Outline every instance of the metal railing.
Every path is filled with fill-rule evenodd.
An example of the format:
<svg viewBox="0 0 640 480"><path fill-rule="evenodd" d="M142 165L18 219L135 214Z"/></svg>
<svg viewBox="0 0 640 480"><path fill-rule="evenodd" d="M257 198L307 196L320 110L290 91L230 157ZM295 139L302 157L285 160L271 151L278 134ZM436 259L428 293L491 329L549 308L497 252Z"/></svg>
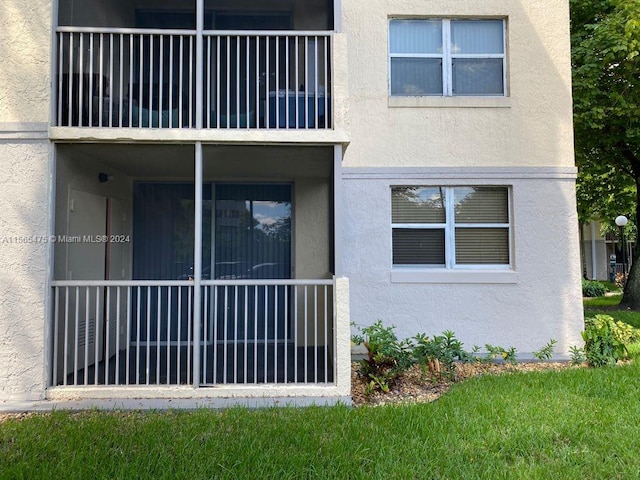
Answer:
<svg viewBox="0 0 640 480"><path fill-rule="evenodd" d="M194 320L194 281L52 281L53 292L51 386L101 386L181 385L333 383L335 370L334 289L332 280L216 280L201 282L201 318ZM198 366L194 364L194 338L200 338Z"/></svg>
<svg viewBox="0 0 640 480"><path fill-rule="evenodd" d="M196 30L69 27L58 27L56 48L57 66L54 89L56 126L160 128L196 128L198 115L202 115L202 128L234 129L331 129L331 38L330 32L252 31L204 31L201 54ZM201 92L202 104L197 104L198 92Z"/></svg>

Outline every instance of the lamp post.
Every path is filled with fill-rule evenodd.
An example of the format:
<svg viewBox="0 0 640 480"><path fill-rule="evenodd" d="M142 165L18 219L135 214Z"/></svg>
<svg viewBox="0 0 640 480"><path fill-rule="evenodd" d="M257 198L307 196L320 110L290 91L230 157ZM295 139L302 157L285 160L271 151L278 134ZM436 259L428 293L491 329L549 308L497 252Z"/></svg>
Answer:
<svg viewBox="0 0 640 480"><path fill-rule="evenodd" d="M624 228L628 221L627 217L623 215L619 215L621 216L616 217L615 222L619 228L622 240L622 251L623 273L623 289L626 284L626 254L625 239Z"/></svg>

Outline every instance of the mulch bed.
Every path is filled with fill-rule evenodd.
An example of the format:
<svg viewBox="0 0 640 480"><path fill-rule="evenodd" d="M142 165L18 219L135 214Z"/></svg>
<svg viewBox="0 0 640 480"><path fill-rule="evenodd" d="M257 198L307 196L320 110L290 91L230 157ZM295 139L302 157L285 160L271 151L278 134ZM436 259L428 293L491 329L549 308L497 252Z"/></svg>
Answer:
<svg viewBox="0 0 640 480"><path fill-rule="evenodd" d="M359 364L355 361L352 365L352 397L353 405L357 407L365 405L373 406L404 403L416 403L433 402L449 390L452 385L472 377L490 374L494 375L515 372L523 372L547 370L560 370L568 368L580 368L571 365L567 362L528 362L515 364L491 363L476 362L456 365L454 379L443 375L437 376L423 371L420 366L413 366L397 380L389 392L385 393L378 390L369 395L365 394L368 381L358 373Z"/></svg>

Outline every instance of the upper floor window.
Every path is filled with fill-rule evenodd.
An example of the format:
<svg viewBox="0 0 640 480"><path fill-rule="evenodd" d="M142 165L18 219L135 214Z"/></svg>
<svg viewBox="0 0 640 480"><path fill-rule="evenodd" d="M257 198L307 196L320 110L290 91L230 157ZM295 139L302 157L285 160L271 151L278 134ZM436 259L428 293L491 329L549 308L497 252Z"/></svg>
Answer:
<svg viewBox="0 0 640 480"><path fill-rule="evenodd" d="M390 95L395 96L506 96L505 21L500 19L391 19L389 26Z"/></svg>
<svg viewBox="0 0 640 480"><path fill-rule="evenodd" d="M393 266L412 266L454 268L510 268L510 239L509 188L505 186L395 186L391 188L392 212L392 244Z"/></svg>

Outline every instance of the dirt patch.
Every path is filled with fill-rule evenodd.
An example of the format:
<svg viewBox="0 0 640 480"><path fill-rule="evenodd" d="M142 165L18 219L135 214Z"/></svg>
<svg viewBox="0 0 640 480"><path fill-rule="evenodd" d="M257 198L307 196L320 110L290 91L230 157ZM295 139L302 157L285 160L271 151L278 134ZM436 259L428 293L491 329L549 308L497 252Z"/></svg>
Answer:
<svg viewBox="0 0 640 480"><path fill-rule="evenodd" d="M566 362L529 362L512 365L508 364L486 363L479 362L456 365L455 375L452 379L443 375L437 376L423 371L420 366L413 366L397 381L388 393L377 391L369 395L365 394L368 381L358 373L359 365L356 361L352 365L352 398L354 406L371 405L382 405L404 403L417 403L432 402L448 391L451 385L472 377L490 374L494 375L515 372L523 372L549 370L560 370L568 368L581 368L573 366Z"/></svg>

